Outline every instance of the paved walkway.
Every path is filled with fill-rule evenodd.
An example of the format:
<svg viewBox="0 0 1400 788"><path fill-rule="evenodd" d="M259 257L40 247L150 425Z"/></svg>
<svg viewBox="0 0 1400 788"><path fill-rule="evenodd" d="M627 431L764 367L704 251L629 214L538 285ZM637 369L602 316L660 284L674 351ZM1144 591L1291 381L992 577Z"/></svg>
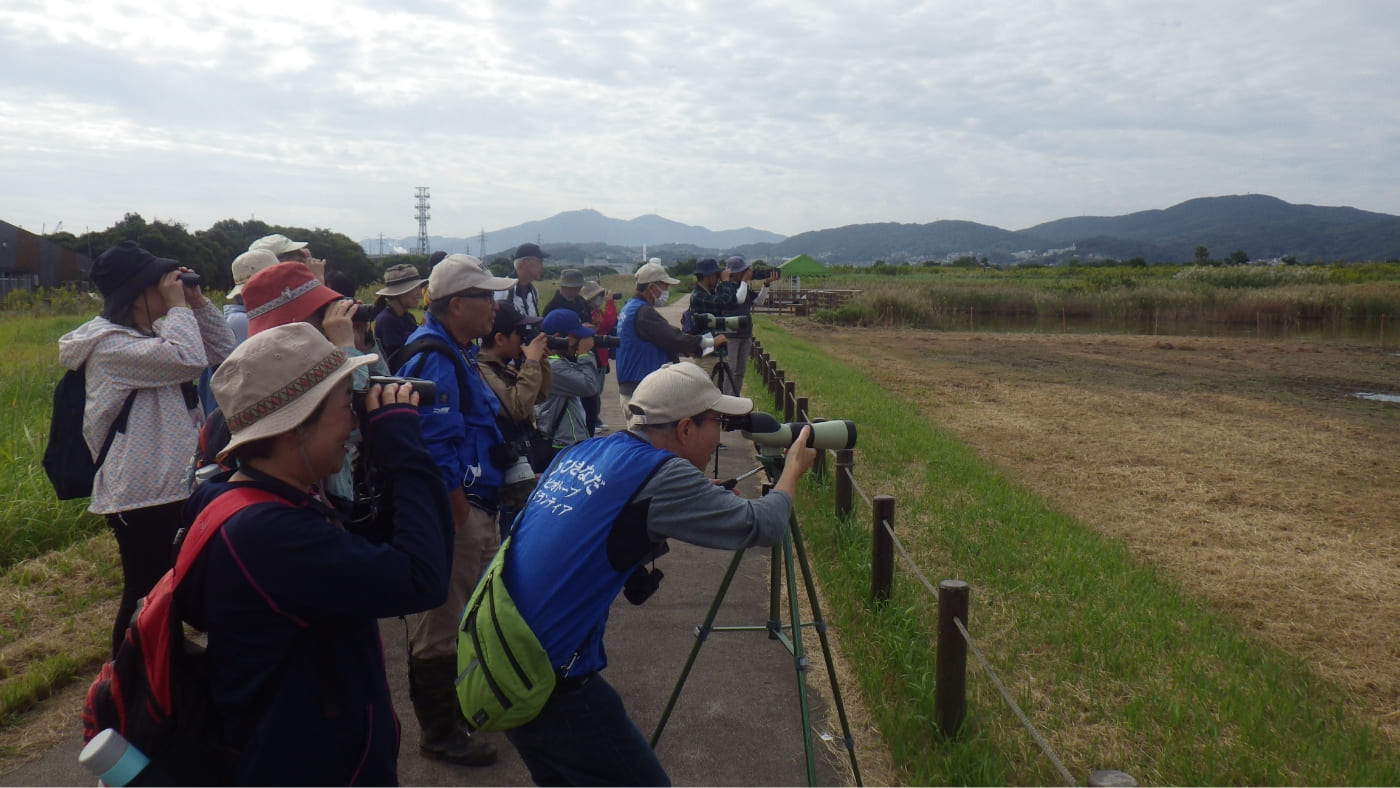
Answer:
<svg viewBox="0 0 1400 788"><path fill-rule="evenodd" d="M676 785L799 785L807 781L794 663L784 648L761 632L714 633L704 645L656 750ZM644 735L651 736L694 642L692 632L703 620L734 554L672 542L670 553L656 562L665 575L659 591L643 606L633 606L620 596L613 608L605 641L610 664L604 675L617 690ZM381 622L391 687L403 730L399 768L403 785L531 785L528 772L502 734L487 734L502 754L496 766L472 769L445 765L417 755L418 731L408 696L405 624L396 618ZM716 626L761 625L767 621L770 550L747 551L718 616ZM91 785L95 780L75 762L82 741L78 730L40 759L0 776L0 785ZM720 478L731 478L753 467L752 447L736 433L726 433L720 457ZM852 785L848 759L831 757L817 741L817 780L822 785ZM602 399L601 419L613 429L624 428L614 377L610 375ZM830 695L823 670L809 672L809 683L821 682L820 692L811 692L813 727L824 730L827 708L820 698ZM739 490L749 498L757 494L759 473L741 483ZM809 633L806 648L815 666L821 666L819 644ZM673 305L662 312L677 326L682 305Z"/></svg>

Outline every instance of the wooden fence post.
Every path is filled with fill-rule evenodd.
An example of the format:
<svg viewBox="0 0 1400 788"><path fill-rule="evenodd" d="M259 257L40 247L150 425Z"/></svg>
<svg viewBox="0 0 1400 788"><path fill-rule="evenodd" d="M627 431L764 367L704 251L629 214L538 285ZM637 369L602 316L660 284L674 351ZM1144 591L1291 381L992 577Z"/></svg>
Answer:
<svg viewBox="0 0 1400 788"><path fill-rule="evenodd" d="M871 566L871 599L876 602L884 602L890 598L893 579L893 564L894 552L891 532L895 522L894 518L895 500L891 495L876 495L872 500L872 543Z"/></svg>
<svg viewBox="0 0 1400 788"><path fill-rule="evenodd" d="M846 518L850 516L852 509L852 499L853 481L852 472L854 464L854 450L850 449L836 450L835 465L835 487L834 491L835 507L835 512L838 518Z"/></svg>
<svg viewBox="0 0 1400 788"><path fill-rule="evenodd" d="M810 422L811 420L808 414L809 402L809 398L805 397L796 397L794 409L794 421L803 422Z"/></svg>
<svg viewBox="0 0 1400 788"><path fill-rule="evenodd" d="M789 423L795 421L794 410L796 396L795 391L796 385L796 381L785 381L782 396L782 401L783 423Z"/></svg>
<svg viewBox="0 0 1400 788"><path fill-rule="evenodd" d="M954 623L955 618L968 627L969 587L966 582L958 580L944 580L939 583L939 601L938 634L935 673L935 713L937 725L944 736L952 738L956 735L965 717L966 705L965 695L967 642Z"/></svg>

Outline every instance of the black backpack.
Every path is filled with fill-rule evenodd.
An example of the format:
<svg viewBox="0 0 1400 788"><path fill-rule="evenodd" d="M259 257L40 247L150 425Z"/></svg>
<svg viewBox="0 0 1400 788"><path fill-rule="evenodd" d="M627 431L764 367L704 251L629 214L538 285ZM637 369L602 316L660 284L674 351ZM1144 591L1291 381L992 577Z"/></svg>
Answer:
<svg viewBox="0 0 1400 788"><path fill-rule="evenodd" d="M91 497L96 471L104 463L117 432L125 432L129 414L138 391L134 389L130 392L109 431L95 461L83 436L83 422L86 405L86 365L76 370L68 370L54 388L49 436L41 463L60 501Z"/></svg>

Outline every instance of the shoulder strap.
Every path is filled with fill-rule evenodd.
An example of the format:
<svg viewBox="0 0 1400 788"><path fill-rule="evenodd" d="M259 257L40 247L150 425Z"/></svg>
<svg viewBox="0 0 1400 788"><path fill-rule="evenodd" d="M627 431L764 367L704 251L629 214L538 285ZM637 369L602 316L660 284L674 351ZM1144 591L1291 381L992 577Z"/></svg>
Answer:
<svg viewBox="0 0 1400 788"><path fill-rule="evenodd" d="M392 354L390 361L391 373L402 368L416 356L429 352L435 352L445 355L451 360L458 384L459 404L463 401L469 389L463 368L464 364L459 352L444 340L434 336L424 336L407 343ZM422 361L416 369L421 371Z"/></svg>
<svg viewBox="0 0 1400 788"><path fill-rule="evenodd" d="M139 390L134 388L128 395L121 410L111 426L100 451L95 461L95 468L103 465L117 433L126 431L129 415Z"/></svg>
<svg viewBox="0 0 1400 788"><path fill-rule="evenodd" d="M255 504L279 501L290 504L286 499L266 490L251 486L237 486L219 495L202 510L188 530L180 547L173 570L174 584L178 585L198 558L209 541L222 527L228 519L242 509Z"/></svg>

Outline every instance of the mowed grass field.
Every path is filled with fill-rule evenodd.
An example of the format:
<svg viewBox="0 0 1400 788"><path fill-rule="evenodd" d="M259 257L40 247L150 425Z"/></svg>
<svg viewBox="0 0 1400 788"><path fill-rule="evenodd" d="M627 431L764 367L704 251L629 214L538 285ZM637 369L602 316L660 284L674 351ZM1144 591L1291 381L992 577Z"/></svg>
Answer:
<svg viewBox="0 0 1400 788"><path fill-rule="evenodd" d="M1109 336L956 333L837 328L798 318L764 318L759 335L817 416L855 419L862 430L855 475L867 491L897 496L897 531L932 582L954 577L972 584L971 629L994 667L1077 779L1098 768L1123 769L1145 784L1395 784L1400 778L1397 694L1400 683L1393 636L1400 613L1389 593L1400 578L1394 519L1399 504L1400 428L1395 405L1356 398L1355 392L1400 393L1400 359L1380 347L1284 342ZM868 514L847 525L831 518L829 489L811 485L801 511L837 629L902 779L913 784L1045 784L1061 780L976 666L969 666L970 715L963 737L945 743L931 730L936 603L900 563L893 603L870 609Z"/></svg>

